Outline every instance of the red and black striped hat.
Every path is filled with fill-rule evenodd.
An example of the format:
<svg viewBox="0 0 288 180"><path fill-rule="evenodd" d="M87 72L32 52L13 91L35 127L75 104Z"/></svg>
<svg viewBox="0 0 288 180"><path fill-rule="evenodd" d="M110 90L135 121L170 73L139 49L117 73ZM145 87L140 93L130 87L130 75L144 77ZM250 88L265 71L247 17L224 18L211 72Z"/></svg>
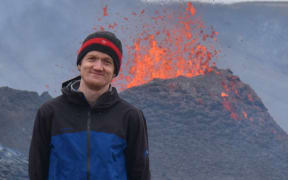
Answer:
<svg viewBox="0 0 288 180"><path fill-rule="evenodd" d="M78 52L77 63L77 65L79 65L84 56L90 51L96 50L102 52L111 56L114 62L115 68L115 72L116 76L117 76L120 70L121 63L122 59L122 46L121 42L116 36L116 35L111 32L105 31L99 31L88 35L84 41L83 42L81 47Z"/></svg>

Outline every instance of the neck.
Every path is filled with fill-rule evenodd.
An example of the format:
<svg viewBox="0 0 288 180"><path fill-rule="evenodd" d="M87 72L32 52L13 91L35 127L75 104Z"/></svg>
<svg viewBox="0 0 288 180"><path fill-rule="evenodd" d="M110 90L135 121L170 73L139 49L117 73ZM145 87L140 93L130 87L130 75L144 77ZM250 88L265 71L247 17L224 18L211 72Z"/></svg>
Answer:
<svg viewBox="0 0 288 180"><path fill-rule="evenodd" d="M84 84L84 81L83 83L81 78L80 85L78 91L79 91L83 93L86 99L91 107L95 105L98 98L107 91L109 90L109 84L106 86L100 89L92 89L88 87Z"/></svg>

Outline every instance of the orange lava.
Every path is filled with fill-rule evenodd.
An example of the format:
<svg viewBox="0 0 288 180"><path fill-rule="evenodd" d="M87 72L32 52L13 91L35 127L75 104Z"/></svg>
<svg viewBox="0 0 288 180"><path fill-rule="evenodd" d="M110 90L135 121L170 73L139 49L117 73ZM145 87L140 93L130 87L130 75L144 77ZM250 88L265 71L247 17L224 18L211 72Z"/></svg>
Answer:
<svg viewBox="0 0 288 180"><path fill-rule="evenodd" d="M254 101L251 94L248 94L248 97L249 101L254 102Z"/></svg>
<svg viewBox="0 0 288 180"><path fill-rule="evenodd" d="M189 3L188 1L187 5L187 9L185 10L190 11L191 15L194 16L196 14L196 10L190 1Z"/></svg>
<svg viewBox="0 0 288 180"><path fill-rule="evenodd" d="M155 11L152 16L148 9L140 9L139 12L135 10L131 11L129 17L122 17L120 13L114 12L120 20L116 22L110 22L105 24L106 16L110 16L114 14L108 10L107 4L103 9L103 13L98 25L92 29L99 30L111 29L119 35L117 31L122 31L127 39L124 40L124 56L119 77L112 82L121 88L120 90L144 84L156 78L166 79L181 76L191 77L201 75L211 71L216 64L212 59L218 55L219 51L214 47L218 33L211 27L206 27L200 16L197 16L197 11L191 2L180 5L178 9L170 9L160 8ZM134 25L141 21L140 25Z"/></svg>
<svg viewBox="0 0 288 180"><path fill-rule="evenodd" d="M199 17L194 18L196 11L192 4L193 3L187 3L187 8L183 10L183 14L179 14L173 19L176 21L176 25L172 27L168 26L167 24L172 17L172 14L166 14L157 12L156 16L152 18L151 25L143 25L143 31L136 37L132 46L128 46L128 57L127 66L129 66L128 70L128 74L125 78L127 88L140 85L148 82L155 78L167 79L168 78L174 78L180 76L192 77L194 76L201 75L212 70L211 60L219 52L210 44L208 45L204 43L210 38L214 41L216 38L217 33L211 28L212 33L204 33L205 27ZM143 9L140 14L144 14ZM151 26L153 25L159 25L157 26Z"/></svg>
<svg viewBox="0 0 288 180"><path fill-rule="evenodd" d="M222 86L226 92L230 92L230 88L228 86L225 82L226 81L223 81L221 82Z"/></svg>
<svg viewBox="0 0 288 180"><path fill-rule="evenodd" d="M246 112L244 110L242 113L245 119L247 119L247 117L248 117Z"/></svg>
<svg viewBox="0 0 288 180"><path fill-rule="evenodd" d="M233 112L231 114L231 118L235 120L239 119L238 118L238 117L237 113Z"/></svg>
<svg viewBox="0 0 288 180"><path fill-rule="evenodd" d="M235 84L233 84L229 83L229 87L225 82L226 81L222 81L221 86L222 84L222 86L225 91L226 92L221 92L222 100L222 104L226 110L230 112L230 115L232 119L236 120L240 119L239 120L241 119L239 118L237 113L233 107L232 108L233 103L230 103L234 101L234 99L232 95L232 100L227 93L231 92L231 89L229 88L236 89Z"/></svg>
<svg viewBox="0 0 288 180"><path fill-rule="evenodd" d="M103 9L103 16L108 16L107 7L108 9L107 4Z"/></svg>
<svg viewBox="0 0 288 180"><path fill-rule="evenodd" d="M109 29L113 29L119 24L115 23L112 23L114 24L109 24L108 27Z"/></svg>
<svg viewBox="0 0 288 180"><path fill-rule="evenodd" d="M231 106L231 103L225 98L223 98L222 104L226 110L230 112L230 115L232 119L237 120L238 120L238 116L236 112L234 112Z"/></svg>

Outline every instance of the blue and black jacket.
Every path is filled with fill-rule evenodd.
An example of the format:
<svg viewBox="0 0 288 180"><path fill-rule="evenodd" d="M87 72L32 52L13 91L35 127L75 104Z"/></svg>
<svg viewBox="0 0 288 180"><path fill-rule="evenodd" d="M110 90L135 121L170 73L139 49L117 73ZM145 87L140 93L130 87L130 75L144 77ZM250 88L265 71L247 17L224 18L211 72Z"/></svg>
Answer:
<svg viewBox="0 0 288 180"><path fill-rule="evenodd" d="M150 180L147 130L146 121L142 112L119 97L115 88L111 86L109 90L99 97L95 105L91 107L85 98L84 94L75 90L79 84L80 77L77 77L62 84L62 95L55 98L45 103L39 109L35 121L29 155L29 174L30 180Z"/></svg>

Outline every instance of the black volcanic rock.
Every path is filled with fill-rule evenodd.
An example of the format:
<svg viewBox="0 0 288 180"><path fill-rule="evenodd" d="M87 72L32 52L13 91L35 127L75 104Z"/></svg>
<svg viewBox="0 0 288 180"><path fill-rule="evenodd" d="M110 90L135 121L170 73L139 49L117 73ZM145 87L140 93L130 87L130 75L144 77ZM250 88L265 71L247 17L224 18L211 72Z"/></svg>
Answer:
<svg viewBox="0 0 288 180"><path fill-rule="evenodd" d="M0 180L28 180L28 171L27 173L28 167L28 162L27 160L22 154L12 150L4 147L0 144Z"/></svg>
<svg viewBox="0 0 288 180"><path fill-rule="evenodd" d="M17 90L7 87L0 87L0 132L0 142L5 146L19 151L25 154L28 154L29 144L31 139L33 124L36 112L40 105L52 97L46 92L39 96L36 92L33 92Z"/></svg>
<svg viewBox="0 0 288 180"><path fill-rule="evenodd" d="M204 180L278 180L287 180L288 174L288 136L276 123L270 115L261 100L249 86L240 81L238 77L233 75L230 70L220 70L216 68L210 73L192 78L180 77L173 79L156 79L147 84L129 89L119 95L124 98L144 111L147 120L149 136L151 167L153 178L159 180L176 179L191 180L189 179Z"/></svg>

